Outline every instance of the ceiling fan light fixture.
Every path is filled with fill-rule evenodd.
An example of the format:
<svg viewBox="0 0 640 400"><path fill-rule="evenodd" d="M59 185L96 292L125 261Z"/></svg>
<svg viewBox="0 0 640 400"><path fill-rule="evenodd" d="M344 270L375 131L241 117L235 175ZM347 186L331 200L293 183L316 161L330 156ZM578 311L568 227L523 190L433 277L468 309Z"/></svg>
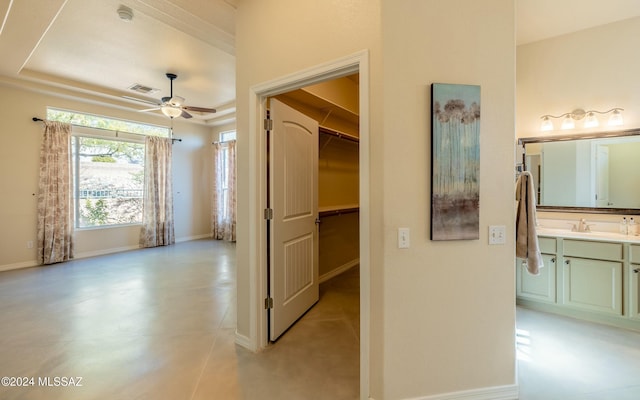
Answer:
<svg viewBox="0 0 640 400"><path fill-rule="evenodd" d="M168 117L173 118L179 117L182 113L182 109L178 107L176 107L169 105L165 105L161 107L161 110L164 115Z"/></svg>

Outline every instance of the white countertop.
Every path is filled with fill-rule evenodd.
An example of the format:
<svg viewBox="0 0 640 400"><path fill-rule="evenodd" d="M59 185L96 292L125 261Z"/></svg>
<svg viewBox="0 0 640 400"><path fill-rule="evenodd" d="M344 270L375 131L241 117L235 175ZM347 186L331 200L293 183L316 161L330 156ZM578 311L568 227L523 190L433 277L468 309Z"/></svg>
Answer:
<svg viewBox="0 0 640 400"><path fill-rule="evenodd" d="M549 236L584 240L605 241L611 241L631 243L640 243L640 236L636 235L624 235L619 233L594 231L590 232L575 232L568 229L551 228L547 228L543 226L539 226L536 228L538 236Z"/></svg>

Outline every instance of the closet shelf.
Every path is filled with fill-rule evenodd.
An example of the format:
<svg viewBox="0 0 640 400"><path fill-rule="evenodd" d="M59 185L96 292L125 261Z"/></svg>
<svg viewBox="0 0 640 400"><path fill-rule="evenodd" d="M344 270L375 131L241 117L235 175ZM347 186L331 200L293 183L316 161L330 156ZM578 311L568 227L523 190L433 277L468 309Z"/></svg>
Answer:
<svg viewBox="0 0 640 400"><path fill-rule="evenodd" d="M339 103L339 102L320 95L316 93L311 92L309 88L295 90L287 93L286 96L298 102L319 110L331 110L331 113L335 116L346 121L357 123L359 118L357 109Z"/></svg>
<svg viewBox="0 0 640 400"><path fill-rule="evenodd" d="M339 206L319 207L319 217L321 218L340 215L359 212L359 205L343 205Z"/></svg>

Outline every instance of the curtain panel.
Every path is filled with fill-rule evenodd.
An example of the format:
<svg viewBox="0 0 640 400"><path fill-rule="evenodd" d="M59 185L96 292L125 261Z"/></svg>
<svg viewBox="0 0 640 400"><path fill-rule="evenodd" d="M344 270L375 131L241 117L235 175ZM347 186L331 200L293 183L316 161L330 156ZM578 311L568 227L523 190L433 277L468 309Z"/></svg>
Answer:
<svg viewBox="0 0 640 400"><path fill-rule="evenodd" d="M153 247L175 244L174 229L172 185L172 139L152 136L147 136L145 140L145 166L143 210L143 219L140 240L141 247Z"/></svg>
<svg viewBox="0 0 640 400"><path fill-rule="evenodd" d="M39 264L51 264L66 261L73 258L74 213L71 178L71 124L52 121L44 121L45 129L40 154L39 177L37 205L37 260Z"/></svg>
<svg viewBox="0 0 640 400"><path fill-rule="evenodd" d="M212 203L212 234L214 239L232 241L236 241L236 140L218 143L214 143L214 165Z"/></svg>

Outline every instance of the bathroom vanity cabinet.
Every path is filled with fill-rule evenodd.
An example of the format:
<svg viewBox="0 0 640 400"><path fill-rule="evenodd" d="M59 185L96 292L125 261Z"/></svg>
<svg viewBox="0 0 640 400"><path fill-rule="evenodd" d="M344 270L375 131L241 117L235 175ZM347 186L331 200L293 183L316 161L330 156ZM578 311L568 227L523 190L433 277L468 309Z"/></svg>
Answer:
<svg viewBox="0 0 640 400"><path fill-rule="evenodd" d="M539 237L539 243L544 265L536 276L529 274L524 263L519 262L517 266L516 283L516 294L519 298L526 299L548 303L556 303L556 263L557 259L556 252L556 238Z"/></svg>
<svg viewBox="0 0 640 400"><path fill-rule="evenodd" d="M630 318L637 320L640 324L640 244L632 244L630 247L630 272L629 277L631 290L630 291Z"/></svg>
<svg viewBox="0 0 640 400"><path fill-rule="evenodd" d="M622 235L612 234L603 239L601 235L577 234L570 232L551 233L539 233L539 242L544 262L544 266L536 276L529 274L521 259L517 259L516 284L517 303L527 307L632 329L640 330L640 237L626 237Z"/></svg>
<svg viewBox="0 0 640 400"><path fill-rule="evenodd" d="M563 246L563 263L562 267L563 293L563 304L572 307L589 311L594 311L622 316L623 291L622 279L623 263L623 243L585 241L569 239L564 239Z"/></svg>

